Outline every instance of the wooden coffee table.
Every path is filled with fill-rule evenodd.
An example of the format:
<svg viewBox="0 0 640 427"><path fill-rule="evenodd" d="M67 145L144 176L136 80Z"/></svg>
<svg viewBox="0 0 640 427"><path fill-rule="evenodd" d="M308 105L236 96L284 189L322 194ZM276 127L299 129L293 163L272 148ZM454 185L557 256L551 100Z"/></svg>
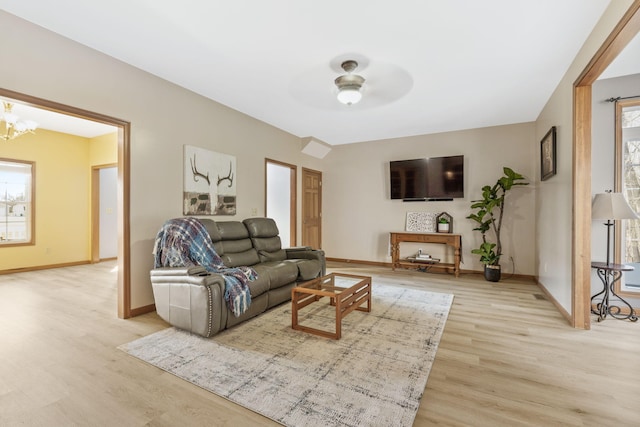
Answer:
<svg viewBox="0 0 640 427"><path fill-rule="evenodd" d="M354 310L371 312L371 277L336 273L332 273L303 283L292 289L292 328L325 337L335 339L341 339L341 324L344 317ZM330 305L335 306L336 311L335 320L335 333L307 326L300 325L298 321L298 311L314 302L320 301L324 297L328 297ZM366 303L366 308L361 306Z"/></svg>

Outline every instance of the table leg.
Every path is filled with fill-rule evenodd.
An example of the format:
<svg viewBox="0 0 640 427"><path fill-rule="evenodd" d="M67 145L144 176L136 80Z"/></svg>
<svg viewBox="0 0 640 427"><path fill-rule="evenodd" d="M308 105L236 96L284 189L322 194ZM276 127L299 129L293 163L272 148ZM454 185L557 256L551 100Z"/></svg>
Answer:
<svg viewBox="0 0 640 427"><path fill-rule="evenodd" d="M454 269L455 277L459 277L460 267L460 248L456 246L454 248L454 261L455 265Z"/></svg>
<svg viewBox="0 0 640 427"><path fill-rule="evenodd" d="M391 242L391 250L392 266L392 270L395 271L399 258L399 243L395 242Z"/></svg>
<svg viewBox="0 0 640 427"><path fill-rule="evenodd" d="M336 299L335 308L336 306L336 328L335 339L340 339L341 337L341 333L342 311L342 298L340 297Z"/></svg>
<svg viewBox="0 0 640 427"><path fill-rule="evenodd" d="M602 298L600 302L596 304L597 311L592 310L593 313L598 315L598 322L602 321L609 315L614 318L622 320L627 319L633 322L637 322L638 318L633 307L624 299L615 293L615 283L620 280L622 276L622 272L602 269L598 268L597 273L603 284L603 291L595 295L591 299L592 303L598 296L602 295ZM629 309L629 314L621 314L621 307L617 305L611 305L610 300L611 296L615 297Z"/></svg>
<svg viewBox="0 0 640 427"><path fill-rule="evenodd" d="M295 291L295 289L292 289L292 329L297 329L298 325L298 295Z"/></svg>

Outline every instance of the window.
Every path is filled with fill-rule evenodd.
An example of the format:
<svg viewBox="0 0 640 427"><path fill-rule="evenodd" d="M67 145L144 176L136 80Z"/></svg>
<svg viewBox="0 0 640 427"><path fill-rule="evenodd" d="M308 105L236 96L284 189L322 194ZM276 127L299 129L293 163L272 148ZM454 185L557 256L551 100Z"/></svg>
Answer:
<svg viewBox="0 0 640 427"><path fill-rule="evenodd" d="M9 246L34 244L34 218L33 214L35 163L26 161L6 159L0 159L0 246Z"/></svg>
<svg viewBox="0 0 640 427"><path fill-rule="evenodd" d="M619 101L616 110L616 159L618 167L616 173L616 191L622 192L635 212L640 212L640 100L632 101ZM634 293L640 293L640 220L625 220L619 222L620 231L616 233L616 242L620 242L616 249L616 262L620 262L634 266L635 270L631 272L625 272L624 279L620 291Z"/></svg>

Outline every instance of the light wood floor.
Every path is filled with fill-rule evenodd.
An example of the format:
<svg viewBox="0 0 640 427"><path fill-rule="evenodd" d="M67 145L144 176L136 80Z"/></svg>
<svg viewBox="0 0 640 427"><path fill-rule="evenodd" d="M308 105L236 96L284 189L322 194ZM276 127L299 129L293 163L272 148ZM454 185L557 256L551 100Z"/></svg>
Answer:
<svg viewBox="0 0 640 427"><path fill-rule="evenodd" d="M457 279L445 274L433 274L360 266L335 264L332 269L373 276L374 293L376 283L396 284L455 294L455 298L414 426L560 426L640 425L640 325L611 319L599 324L595 322L591 331L573 330L533 283L513 280L490 283L475 275L464 275ZM116 318L116 275L113 262L0 276L0 426L234 426L277 425L271 421L118 351L116 346L167 327L154 313L127 320Z"/></svg>

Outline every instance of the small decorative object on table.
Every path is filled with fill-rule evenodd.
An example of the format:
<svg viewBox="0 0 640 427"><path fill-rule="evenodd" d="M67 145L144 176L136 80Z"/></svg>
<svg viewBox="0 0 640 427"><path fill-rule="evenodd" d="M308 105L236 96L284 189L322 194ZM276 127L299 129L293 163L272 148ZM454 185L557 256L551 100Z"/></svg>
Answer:
<svg viewBox="0 0 640 427"><path fill-rule="evenodd" d="M430 260L432 259L431 255L427 254L422 252L422 248L421 250L420 248L415 256L416 261L417 260Z"/></svg>
<svg viewBox="0 0 640 427"><path fill-rule="evenodd" d="M445 212L443 212L436 216L437 228L437 232L444 233L452 233L452 222L453 224L452 216Z"/></svg>
<svg viewBox="0 0 640 427"><path fill-rule="evenodd" d="M431 264L437 263L441 260L437 258L434 258L430 255L422 252L421 248L413 257L408 257L407 260L411 262L421 262Z"/></svg>
<svg viewBox="0 0 640 427"><path fill-rule="evenodd" d="M436 231L436 214L432 212L407 212L406 219L406 231L417 232L432 232Z"/></svg>
<svg viewBox="0 0 640 427"><path fill-rule="evenodd" d="M408 257L406 261L413 262L431 264L436 264L440 262L440 258L434 258L430 255L428 254L422 253L419 251L416 255Z"/></svg>

